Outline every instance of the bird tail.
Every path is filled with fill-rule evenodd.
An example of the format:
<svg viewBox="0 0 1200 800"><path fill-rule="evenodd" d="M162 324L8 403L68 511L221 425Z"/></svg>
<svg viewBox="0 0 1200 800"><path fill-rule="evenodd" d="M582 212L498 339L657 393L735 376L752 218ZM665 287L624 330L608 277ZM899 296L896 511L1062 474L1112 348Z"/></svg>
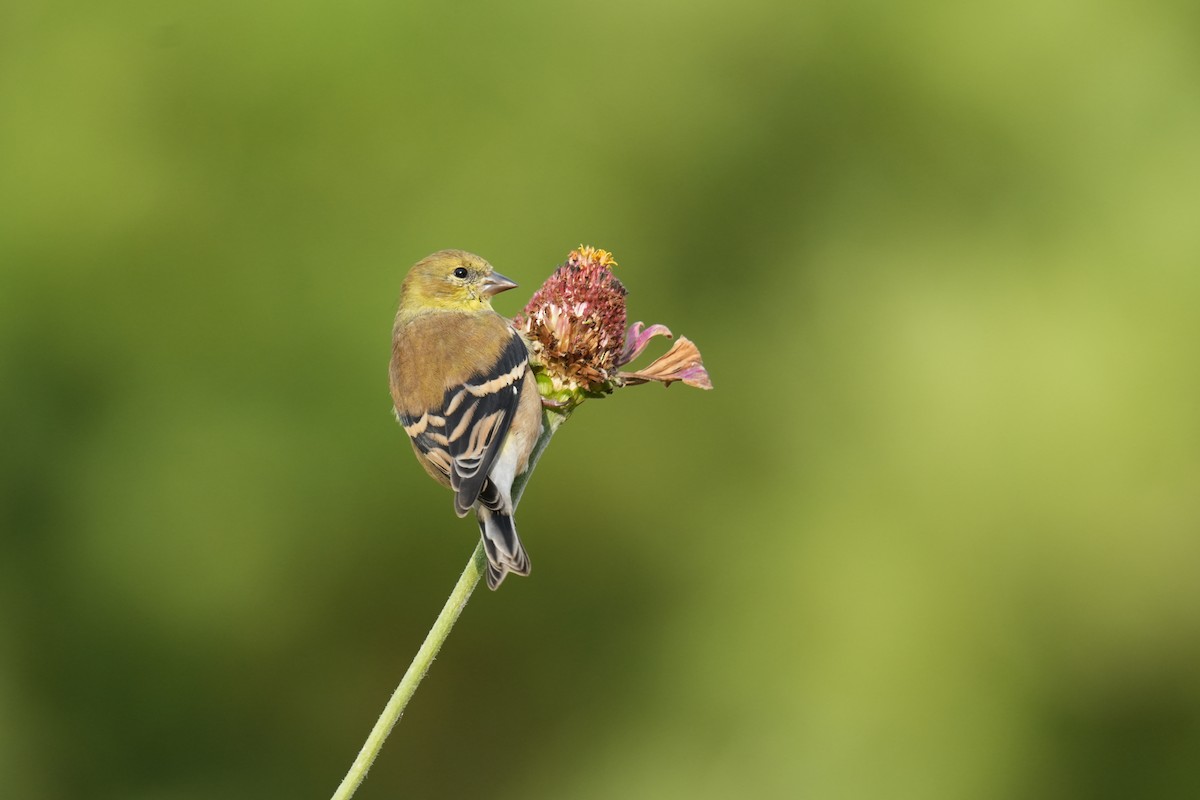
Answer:
<svg viewBox="0 0 1200 800"><path fill-rule="evenodd" d="M481 503L477 508L478 519L482 540L488 560L486 578L489 589L496 590L509 572L523 576L529 575L531 568L530 562L517 534L512 516L503 509L491 509Z"/></svg>

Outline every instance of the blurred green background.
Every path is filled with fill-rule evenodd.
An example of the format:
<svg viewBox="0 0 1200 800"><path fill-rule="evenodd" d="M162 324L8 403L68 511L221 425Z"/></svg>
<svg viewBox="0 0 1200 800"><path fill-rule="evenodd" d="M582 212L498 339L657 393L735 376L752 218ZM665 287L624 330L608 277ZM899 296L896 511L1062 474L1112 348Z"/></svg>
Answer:
<svg viewBox="0 0 1200 800"><path fill-rule="evenodd" d="M364 786L360 798L855 798L1200 797L1200 17L1194 5L1149 2L695 3L232 3L8 3L0 11L0 525L0 781L8 798L323 798L332 793L472 550L477 530L421 472L391 414L385 375L399 280L413 261L444 246L475 250L523 286L496 303L508 315L582 241L615 251L635 319L665 323L700 344L717 390L645 386L584 406L552 443L518 516L536 571L476 596Z"/></svg>

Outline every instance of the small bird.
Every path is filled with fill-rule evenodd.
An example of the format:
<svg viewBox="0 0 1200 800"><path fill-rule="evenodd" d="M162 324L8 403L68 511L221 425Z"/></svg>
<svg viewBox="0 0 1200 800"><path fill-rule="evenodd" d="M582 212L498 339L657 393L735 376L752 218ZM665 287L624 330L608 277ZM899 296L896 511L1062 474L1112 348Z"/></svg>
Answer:
<svg viewBox="0 0 1200 800"><path fill-rule="evenodd" d="M530 574L530 562L514 527L511 488L515 477L527 470L529 457L542 429L541 403L524 339L490 306L493 295L517 286L479 256L460 250L441 250L414 264L404 281L394 325L390 375L390 388L397 418L410 438L419 463L432 478L455 492L454 508L460 518L474 507L488 560L487 585L494 591L509 572L524 576Z"/></svg>

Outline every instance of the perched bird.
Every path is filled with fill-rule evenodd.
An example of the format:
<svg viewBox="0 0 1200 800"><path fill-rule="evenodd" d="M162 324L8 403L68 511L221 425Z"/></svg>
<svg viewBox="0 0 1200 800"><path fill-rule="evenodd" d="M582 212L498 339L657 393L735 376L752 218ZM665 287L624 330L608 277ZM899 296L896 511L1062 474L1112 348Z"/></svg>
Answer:
<svg viewBox="0 0 1200 800"><path fill-rule="evenodd" d="M541 431L541 403L524 339L490 306L493 295L517 286L480 257L462 250L443 250L416 262L404 280L394 327L389 383L397 417L410 439L419 462L433 479L454 491L454 510L462 518L474 507L488 560L487 584L494 591L509 572L528 576L531 564L514 528L511 489L515 477L527 469L529 456Z"/></svg>

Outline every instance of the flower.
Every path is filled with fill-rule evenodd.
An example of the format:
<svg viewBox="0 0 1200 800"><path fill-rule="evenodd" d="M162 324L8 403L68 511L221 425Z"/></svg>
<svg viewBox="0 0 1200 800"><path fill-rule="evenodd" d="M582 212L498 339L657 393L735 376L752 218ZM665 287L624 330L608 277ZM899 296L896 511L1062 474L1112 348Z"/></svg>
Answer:
<svg viewBox="0 0 1200 800"><path fill-rule="evenodd" d="M607 394L619 387L657 381L667 385L677 381L704 389L713 388L696 345L681 335L667 353L642 370L627 372L619 369L641 354L651 339L660 335L673 338L668 327L637 322L626 330L626 289L611 271L617 264L609 251L581 245L544 283L513 323L528 341L542 396L551 405L573 407L586 397Z"/></svg>

